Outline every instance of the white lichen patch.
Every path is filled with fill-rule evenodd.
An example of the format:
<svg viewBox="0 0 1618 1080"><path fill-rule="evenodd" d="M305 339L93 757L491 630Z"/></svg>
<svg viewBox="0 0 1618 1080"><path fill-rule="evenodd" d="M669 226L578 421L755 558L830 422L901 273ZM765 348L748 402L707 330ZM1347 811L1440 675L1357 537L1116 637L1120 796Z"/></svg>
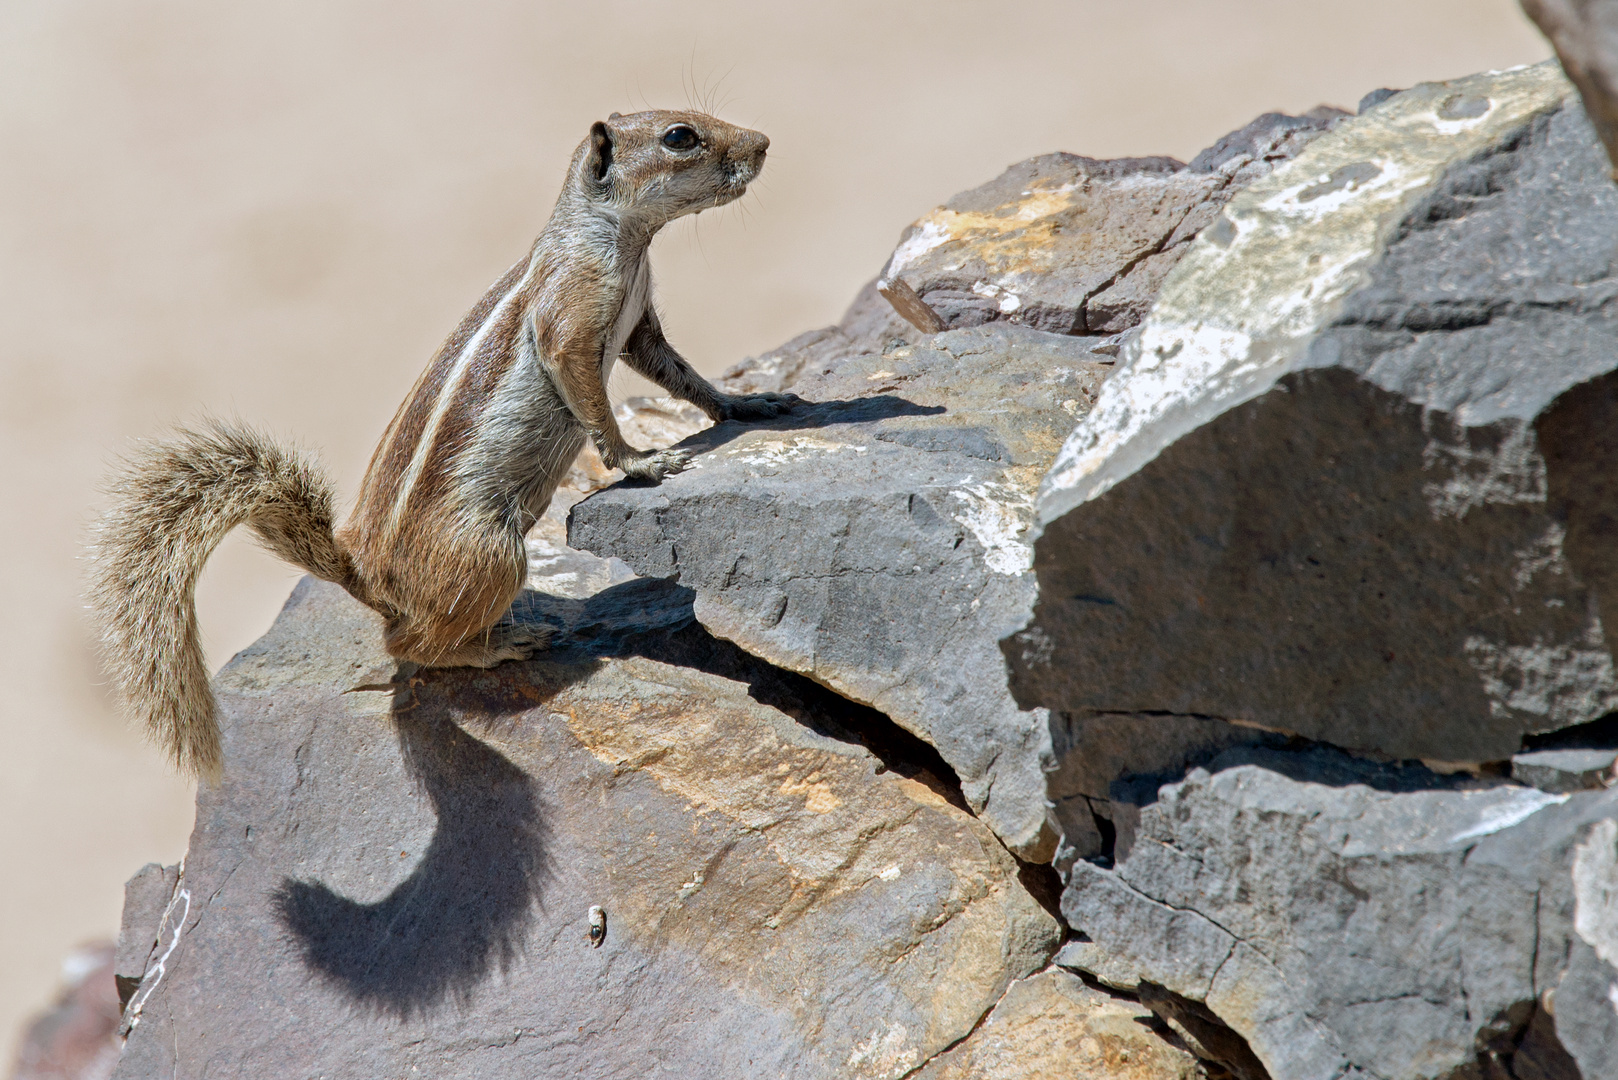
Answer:
<svg viewBox="0 0 1618 1080"><path fill-rule="evenodd" d="M1127 378L1115 377L1103 384L1095 405L1065 442L1044 484L1047 490L1066 490L1078 487L1084 479L1100 471L1120 449L1136 440L1149 427L1158 423L1201 388L1214 385L1215 376L1230 365L1232 357L1247 355L1252 340L1240 331L1211 326L1197 327L1189 332L1148 324L1130 361ZM1088 495L1097 497L1133 469L1105 477Z"/></svg>
<svg viewBox="0 0 1618 1080"><path fill-rule="evenodd" d="M901 242L890 258L888 265L882 276L889 281L929 252L952 239L954 235L946 222L934 216L922 220L916 232ZM940 210L939 214L949 213Z"/></svg>
<svg viewBox="0 0 1618 1080"><path fill-rule="evenodd" d="M1021 307L1021 298L1016 294L996 284L984 281L977 281L972 286L972 292L982 297L995 300L1000 311L1004 313L1014 312Z"/></svg>
<svg viewBox="0 0 1618 1080"><path fill-rule="evenodd" d="M869 452L867 447L829 441L806 436L797 436L790 441L779 439L765 439L726 449L725 453L736 458L738 463L749 466L778 468L813 454L824 454L844 452L863 454Z"/></svg>
<svg viewBox="0 0 1618 1080"><path fill-rule="evenodd" d="M1562 525L1552 522L1544 535L1528 546L1514 553L1513 584L1517 591L1525 591L1532 583L1534 578L1542 573L1564 577L1569 574L1570 568L1564 556L1565 530Z"/></svg>
<svg viewBox="0 0 1618 1080"><path fill-rule="evenodd" d="M1454 164L1471 158L1536 116L1559 106L1573 91L1553 61L1521 70L1416 87L1342 126L1233 198L1215 224L1202 232L1168 276L1136 342L1125 346L1115 375L1102 386L1095 408L1076 426L1041 491L1040 519L1047 522L1099 495L1152 460L1163 447L1231 407L1268 391L1284 374L1306 363L1309 343L1339 312L1343 299L1365 281L1391 230ZM1486 98L1490 106L1456 124L1441 121L1438 113ZM1471 494L1459 491L1439 496L1464 507Z"/></svg>
<svg viewBox="0 0 1618 1080"><path fill-rule="evenodd" d="M1475 840L1517 825L1541 809L1566 802L1570 796L1566 794L1554 795L1531 788L1514 789L1503 801L1495 801L1484 808L1473 825L1456 833L1450 840L1452 844Z"/></svg>
<svg viewBox="0 0 1618 1080"><path fill-rule="evenodd" d="M1618 709L1618 677L1598 619L1593 616L1583 644L1501 645L1478 635L1469 636L1463 645L1467 660L1477 674L1495 716L1508 709L1541 717L1555 723L1575 723Z"/></svg>
<svg viewBox="0 0 1618 1080"><path fill-rule="evenodd" d="M890 1022L885 1031L877 1028L866 1040L856 1043L845 1065L859 1077L888 1078L902 1076L919 1064L920 1053L916 1048L907 1046L909 1034L905 1025Z"/></svg>
<svg viewBox="0 0 1618 1080"><path fill-rule="evenodd" d="M1032 519L1033 499L1026 492L1000 482L985 481L967 484L950 492L950 496L963 504L960 512L952 514L953 518L970 531L983 549L985 563L992 572L1014 576L1031 570L1033 558L1032 547L1022 540Z"/></svg>
<svg viewBox="0 0 1618 1080"><path fill-rule="evenodd" d="M1423 470L1442 475L1442 479L1425 483L1422 490L1434 520L1446 518L1463 519L1470 511L1486 505L1543 505L1548 498L1547 471L1531 427L1523 423L1492 448L1474 448L1460 432L1452 438L1443 438L1431 431L1423 455Z"/></svg>

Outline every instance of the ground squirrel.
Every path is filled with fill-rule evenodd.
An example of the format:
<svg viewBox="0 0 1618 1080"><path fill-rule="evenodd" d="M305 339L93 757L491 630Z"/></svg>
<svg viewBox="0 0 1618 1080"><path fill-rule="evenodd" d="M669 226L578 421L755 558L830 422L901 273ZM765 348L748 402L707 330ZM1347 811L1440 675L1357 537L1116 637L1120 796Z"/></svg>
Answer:
<svg viewBox="0 0 1618 1080"><path fill-rule="evenodd" d="M650 111L598 121L576 151L553 215L528 254L494 285L445 342L402 404L375 452L348 523L336 529L331 488L316 464L240 425L213 422L148 448L114 478L114 504L98 525L90 593L111 671L129 706L182 768L214 776L222 763L217 712L195 625L194 586L207 558L229 529L247 523L270 551L318 577L337 583L382 615L389 654L425 666L492 666L544 646L548 631L503 622L527 575L524 539L588 435L607 466L653 482L685 466L680 450L639 451L626 444L611 411L606 382L616 359L719 420L775 417L798 402L792 394L724 395L697 373L665 340L653 305L647 246L663 224L739 198L763 166L767 137L696 112Z"/></svg>

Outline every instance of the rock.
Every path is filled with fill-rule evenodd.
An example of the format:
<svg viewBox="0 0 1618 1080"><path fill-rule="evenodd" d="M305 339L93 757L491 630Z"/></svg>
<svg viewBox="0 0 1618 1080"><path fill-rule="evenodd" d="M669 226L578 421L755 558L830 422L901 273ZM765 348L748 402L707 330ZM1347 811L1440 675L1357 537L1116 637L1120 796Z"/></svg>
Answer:
<svg viewBox="0 0 1618 1080"><path fill-rule="evenodd" d="M937 754L875 714L713 639L692 622L689 593L664 582L632 580L580 598L526 593L516 614L560 627L564 645L541 660L483 671L396 671L381 652L376 619L334 587L305 579L268 635L234 660L217 681L225 717L225 777L199 789L197 826L178 886L165 974L148 973L118 1076L512 1076L899 1077L968 1035L1013 981L1043 968L1057 941L1056 922L1019 883L1017 862L964 809ZM587 939L591 907L605 910L606 939L595 949Z"/></svg>
<svg viewBox="0 0 1618 1080"><path fill-rule="evenodd" d="M1018 703L1070 713L1213 718L1390 756L1459 763L1505 762L1529 735L1588 722L1618 707L1618 683L1604 626L1618 625L1618 351L1611 346L1618 329L1618 197L1593 134L1554 64L1408 89L1311 144L1295 159L1236 196L1182 258L1093 409L1081 418L1040 492L1033 542L1039 593L1030 624L1003 643ZM1138 742L1152 744L1158 724L1143 722Z"/></svg>
<svg viewBox="0 0 1618 1080"><path fill-rule="evenodd" d="M1139 986L1143 997L1198 1003L1243 1038L1271 1078L1321 1080L1364 1075L1396 1080L1444 1076L1494 1060L1503 1071L1521 1051L1547 1064L1541 1074L1484 1071L1484 1076L1577 1075L1551 1069L1571 1052L1587 1077L1607 1076L1618 1047L1618 1021L1606 997L1618 923L1618 791L1555 796L1505 782L1438 776L1422 768L1372 764L1321 748L1298 752L1237 747L1173 784L1115 785L1113 809L1119 824L1113 868L1075 861L1062 902L1063 916L1090 941L1065 947L1057 961L1095 971L1111 985ZM1534 1018L1548 992L1554 992L1554 1025ZM1583 972L1578 949L1587 947L1590 973Z"/></svg>
<svg viewBox="0 0 1618 1080"><path fill-rule="evenodd" d="M1110 789L1117 779L1178 778L1194 765L1205 764L1222 752L1237 745L1284 746L1286 738L1206 717L1121 714L1057 713L1050 718L1056 767L1047 774L1047 788L1062 839L1055 866L1065 874L1073 859L1095 857L1110 847L1114 829L1110 805Z"/></svg>
<svg viewBox="0 0 1618 1080"><path fill-rule="evenodd" d="M1604 144L1613 165L1618 167L1618 4L1608 0L1522 0L1522 8L1552 43L1568 77L1580 91L1585 109Z"/></svg>
<svg viewBox="0 0 1618 1080"><path fill-rule="evenodd" d="M1061 152L1019 162L990 183L960 194L906 229L876 287L908 322L926 334L1004 320L1059 334L1110 334L1127 330L1139 321L1186 244L1213 217L1230 195L1293 155L1346 114L1336 109L1307 117L1266 114L1203 152L1189 167L1167 157L1098 160Z"/></svg>
<svg viewBox="0 0 1618 1080"><path fill-rule="evenodd" d="M1031 586L1021 534L1031 520L1033 486L1053 459L1054 443L1088 407L1099 381L1172 265L1229 196L1339 123L1340 110L1304 118L1268 114L1222 139L1188 167L1165 157L1104 162L1062 153L1024 161L988 184L960 195L907 230L882 277L862 290L839 325L808 333L726 372L722 383L733 392L794 391L821 404L771 426L717 428L692 441L699 467L654 489L621 487L601 492L575 509L568 543L622 561L641 575L676 578L697 591L696 614L710 632L882 710L937 747L960 778L969 803L1021 857L1049 860L1057 836L1047 820L1043 770L1051 764L1047 716L1011 701L992 641L1025 620ZM953 330L932 337L898 315L881 294L900 279ZM1066 343L1064 335L1105 328L1108 334ZM1096 305L1094 326L1084 323L1085 304Z"/></svg>
<svg viewBox="0 0 1618 1080"><path fill-rule="evenodd" d="M1368 93L1362 97L1357 106L1357 113L1362 114L1373 108L1389 98L1394 96L1401 91L1389 88L1379 88Z"/></svg>
<svg viewBox="0 0 1618 1080"><path fill-rule="evenodd" d="M1069 973L1055 967L1014 983L982 1024L969 1038L937 1057L913 1075L916 1080L1197 1080L1204 1075L1193 1055L1171 1041L1175 1037L1155 1024L1152 1012L1139 1004L1093 989Z"/></svg>
<svg viewBox="0 0 1618 1080"><path fill-rule="evenodd" d="M63 960L63 987L53 1007L30 1022L24 1032L10 1076L14 1080L104 1080L111 1075L121 1047L118 1039L119 999L113 982L114 948L110 942L90 944L77 949Z"/></svg>
<svg viewBox="0 0 1618 1080"><path fill-rule="evenodd" d="M553 598L583 600L607 588L633 580L636 575L622 561L601 558L567 547L566 520L573 505L591 493L623 480L622 470L605 468L593 444L587 441L553 496L552 501L527 538L529 587ZM678 399L634 397L616 405L613 410L622 432L631 445L644 449L670 446L713 424L697 407Z"/></svg>
<svg viewBox="0 0 1618 1080"><path fill-rule="evenodd" d="M1243 1038L1227 1026L1203 1004L1182 997L1154 983L1144 982L1137 987L1141 1002L1186 1043L1198 1057L1221 1066L1238 1080L1269 1080L1267 1071Z"/></svg>
<svg viewBox="0 0 1618 1080"><path fill-rule="evenodd" d="M122 920L114 962L114 980L121 1009L127 1006L147 971L167 908L175 893L179 877L179 867L149 863L126 883Z"/></svg>
<svg viewBox="0 0 1618 1080"><path fill-rule="evenodd" d="M1515 755L1511 758L1511 775L1513 780L1552 793L1599 789L1608 785L1614 778L1614 765L1618 760L1618 750L1578 749L1554 749L1533 751Z"/></svg>
<svg viewBox="0 0 1618 1080"><path fill-rule="evenodd" d="M692 468L656 487L614 487L573 508L568 541L573 547L619 558L641 575L674 579L696 592L695 613L707 630L780 667L798 671L856 701L869 703L933 745L959 776L970 805L1017 851L1049 859L1043 766L1050 757L1045 714L1020 710L1009 696L996 642L1025 616L1034 588L1020 534L1031 517L1033 491L1076 415L1087 409L1112 358L1091 349L1097 342L998 323L950 332L884 353L850 351L841 332L800 339L790 386L814 403L772 424L715 426L684 444L699 453ZM836 350L830 361L815 361L816 349Z"/></svg>

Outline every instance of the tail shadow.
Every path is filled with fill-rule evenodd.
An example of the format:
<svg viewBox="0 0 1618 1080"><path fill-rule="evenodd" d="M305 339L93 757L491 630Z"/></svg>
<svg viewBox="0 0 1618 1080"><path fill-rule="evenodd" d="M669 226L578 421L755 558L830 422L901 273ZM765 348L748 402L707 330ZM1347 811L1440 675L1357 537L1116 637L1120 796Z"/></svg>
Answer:
<svg viewBox="0 0 1618 1080"><path fill-rule="evenodd" d="M413 698L410 688L402 687L395 699L394 720L405 765L432 803L438 822L427 850L411 875L382 900L364 904L343 897L321 882L284 879L271 897L275 913L312 973L366 1011L404 1019L424 1015L445 1004L468 1005L476 988L495 970L507 971L518 956L549 872L546 828L536 785L515 764L453 723L447 710Z"/></svg>

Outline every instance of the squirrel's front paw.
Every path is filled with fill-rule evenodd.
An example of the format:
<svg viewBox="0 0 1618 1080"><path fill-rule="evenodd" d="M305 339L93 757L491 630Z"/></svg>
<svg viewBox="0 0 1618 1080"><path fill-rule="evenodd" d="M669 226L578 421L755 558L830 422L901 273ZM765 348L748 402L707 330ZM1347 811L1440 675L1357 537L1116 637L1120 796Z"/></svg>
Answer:
<svg viewBox="0 0 1618 1080"><path fill-rule="evenodd" d="M692 455L688 450L670 449L646 453L619 462L617 466L623 470L627 478L656 483L670 475L683 471L691 463Z"/></svg>
<svg viewBox="0 0 1618 1080"><path fill-rule="evenodd" d="M791 411L796 406L803 403L801 398L791 393L766 392L755 394L726 395L721 401L718 420L746 420L771 419Z"/></svg>

